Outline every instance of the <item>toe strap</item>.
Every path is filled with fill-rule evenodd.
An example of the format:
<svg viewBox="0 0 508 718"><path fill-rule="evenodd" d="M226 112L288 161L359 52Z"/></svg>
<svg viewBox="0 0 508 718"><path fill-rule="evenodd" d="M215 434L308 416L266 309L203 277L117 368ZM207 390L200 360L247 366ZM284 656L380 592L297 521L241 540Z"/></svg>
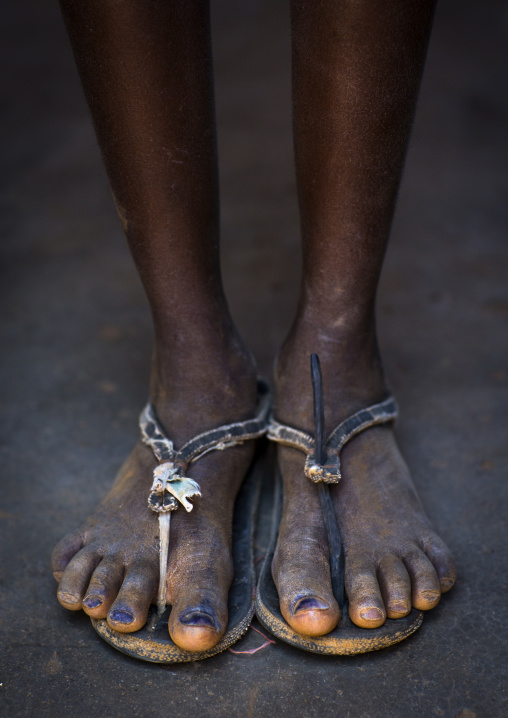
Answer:
<svg viewBox="0 0 508 718"><path fill-rule="evenodd" d="M177 450L162 426L151 403L147 404L140 416L139 421L142 441L149 446L160 463L154 471L154 479L149 500L149 507L159 514L174 510L177 506L176 499L189 511L193 509L188 499L194 496L199 496L199 486L185 475L188 465L212 450L222 450L262 436L266 433L269 421L271 398L269 387L262 379L258 379L258 402L256 416L248 420L218 427L202 433L194 437Z"/></svg>
<svg viewBox="0 0 508 718"><path fill-rule="evenodd" d="M171 514L181 504L188 513L194 508L191 499L199 498L201 494L199 484L185 475L190 463L196 461L209 451L225 449L259 437L266 433L270 414L271 396L268 385L262 380L258 378L258 402L256 416L248 420L218 427L200 434L194 437L177 450L158 419L153 405L148 403L140 415L139 422L142 441L151 448L159 463L154 472L153 481L148 500L148 506L159 516L159 586L157 600L157 614L159 618L163 614L166 603L166 575L169 545L170 523Z"/></svg>

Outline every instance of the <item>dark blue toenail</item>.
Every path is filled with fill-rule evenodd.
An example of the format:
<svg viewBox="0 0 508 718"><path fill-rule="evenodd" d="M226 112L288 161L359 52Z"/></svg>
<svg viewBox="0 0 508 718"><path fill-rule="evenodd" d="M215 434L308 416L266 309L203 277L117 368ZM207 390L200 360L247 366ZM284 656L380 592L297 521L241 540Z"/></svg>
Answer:
<svg viewBox="0 0 508 718"><path fill-rule="evenodd" d="M312 610L324 610L330 608L329 604L322 599L318 597L314 596L305 596L296 601L293 608L293 614L300 612Z"/></svg>
<svg viewBox="0 0 508 718"><path fill-rule="evenodd" d="M101 605L103 601L99 598L95 596L91 596L86 598L83 600L83 605L84 605L88 608L93 608L97 607Z"/></svg>
<svg viewBox="0 0 508 718"><path fill-rule="evenodd" d="M110 615L111 620L119 623L123 623L127 624L133 622L133 617L127 610L118 609L111 612Z"/></svg>
<svg viewBox="0 0 508 718"><path fill-rule="evenodd" d="M220 630L214 617L207 612L199 609L194 609L180 617L180 622L185 625L201 627L200 626L212 628L216 630Z"/></svg>

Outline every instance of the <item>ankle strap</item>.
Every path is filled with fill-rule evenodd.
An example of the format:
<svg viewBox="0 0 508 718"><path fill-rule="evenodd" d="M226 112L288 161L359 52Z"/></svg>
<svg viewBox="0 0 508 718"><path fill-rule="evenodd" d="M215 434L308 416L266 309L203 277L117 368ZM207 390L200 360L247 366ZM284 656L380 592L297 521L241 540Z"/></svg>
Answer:
<svg viewBox="0 0 508 718"><path fill-rule="evenodd" d="M394 421L398 415L398 409L394 398L390 396L382 402L359 411L346 419L337 426L328 437L326 444L327 459L323 467L317 463L315 457L315 440L310 434L278 422L272 417L269 424L267 434L268 439L286 446L300 450L306 454L305 475L314 482L338 483L341 477L340 466L340 453L345 444L356 435L373 426Z"/></svg>
<svg viewBox="0 0 508 718"><path fill-rule="evenodd" d="M175 510L180 502L188 512L193 509L189 499L200 495L199 484L184 475L190 462L196 461L209 451L222 450L242 443L247 440L258 438L267 432L271 402L271 395L268 385L262 380L258 378L258 403L256 416L252 419L215 428L197 435L183 445L180 450L176 450L172 441L167 436L156 415L154 407L149 403L140 415L139 423L143 442L150 447L160 464L155 468L153 482L148 501L149 506L153 511L162 514Z"/></svg>
<svg viewBox="0 0 508 718"><path fill-rule="evenodd" d="M258 378L258 400L256 416L248 420L218 427L199 434L188 441L179 450L175 449L173 442L169 439L157 417L153 404L147 404L140 416L139 423L143 442L151 448L157 459L161 462L169 461L176 462L186 465L199 459L206 453L213 450L222 450L261 436L267 431L271 401L270 389L264 380Z"/></svg>

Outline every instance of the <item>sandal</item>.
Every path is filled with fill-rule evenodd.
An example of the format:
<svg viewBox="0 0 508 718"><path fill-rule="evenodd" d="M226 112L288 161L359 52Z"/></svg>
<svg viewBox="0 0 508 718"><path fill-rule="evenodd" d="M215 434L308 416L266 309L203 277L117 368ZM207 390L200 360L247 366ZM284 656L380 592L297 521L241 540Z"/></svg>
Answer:
<svg viewBox="0 0 508 718"><path fill-rule="evenodd" d="M305 476L317 484L324 523L327 531L332 587L341 612L341 618L334 630L323 636L314 638L300 635L287 624L280 611L279 598L271 573L271 566L276 545L282 508L282 483L279 471L277 476L275 505L271 540L258 583L255 606L257 618L266 629L285 642L307 651L327 655L352 655L373 651L398 643L416 631L422 623L423 613L413 608L407 616L395 619L387 619L379 628L367 629L356 626L349 617L347 599L344 586L344 555L340 532L328 485L338 483L340 479L340 451L352 437L373 426L391 422L397 417L398 412L394 397L389 397L380 403L359 411L339 424L326 440L324 430L324 407L321 374L318 357L314 353L311 357L311 368L314 397L315 438L304 432L271 419L267 435L270 440L303 451L307 456L305 464Z"/></svg>
<svg viewBox="0 0 508 718"><path fill-rule="evenodd" d="M236 642L248 630L254 611L253 601L255 586L255 577L252 547L255 515L265 460L262 448L257 447L254 459L235 503L233 526L233 551L234 579L229 592L228 606L229 618L225 634L215 646L205 651L187 651L178 647L168 634L168 620L171 608L166 606L166 581L171 513L181 505L189 512L193 509L192 499L200 496L199 484L184 475L188 466L210 451L226 449L263 436L267 430L271 400L270 390L264 381L258 379L258 404L255 418L219 427L197 435L177 451L161 426L151 405L145 407L139 419L142 439L152 450L159 463L154 472L154 478L147 505L159 516L159 585L157 605L151 607L145 627L133 633L120 633L108 626L106 619L91 619L93 627L104 640L122 652L142 660L159 663L177 663L204 659L223 651Z"/></svg>

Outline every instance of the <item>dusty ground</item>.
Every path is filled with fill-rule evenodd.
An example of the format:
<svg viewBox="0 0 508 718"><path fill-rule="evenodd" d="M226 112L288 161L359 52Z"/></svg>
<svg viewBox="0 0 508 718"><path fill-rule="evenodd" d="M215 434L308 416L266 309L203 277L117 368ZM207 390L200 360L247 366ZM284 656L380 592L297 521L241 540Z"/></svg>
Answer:
<svg viewBox="0 0 508 718"><path fill-rule="evenodd" d="M460 580L416 634L398 647L361 657L332 659L305 654L278 642L251 656L226 653L205 662L169 667L139 663L115 651L98 638L85 615L67 613L55 600L55 583L48 570L51 547L95 507L137 435L136 416L146 397L151 331L147 307L115 214L56 3L9 1L2 14L2 254L2 472L1 705L6 716L292 716L491 718L508 715L506 631L507 555L506 551L508 334L507 258L507 66L508 14L505 3L441 0L380 296L379 321L388 374L403 411L398 433L428 511L458 560ZM298 237L289 112L289 39L286 3L263 0L235 3L213 2L223 205L223 250L227 288L233 311L265 374L269 373L273 354L291 319L298 281ZM257 545L260 556L267 541L269 495L267 486ZM263 638L251 630L236 648L242 651L260 644Z"/></svg>

